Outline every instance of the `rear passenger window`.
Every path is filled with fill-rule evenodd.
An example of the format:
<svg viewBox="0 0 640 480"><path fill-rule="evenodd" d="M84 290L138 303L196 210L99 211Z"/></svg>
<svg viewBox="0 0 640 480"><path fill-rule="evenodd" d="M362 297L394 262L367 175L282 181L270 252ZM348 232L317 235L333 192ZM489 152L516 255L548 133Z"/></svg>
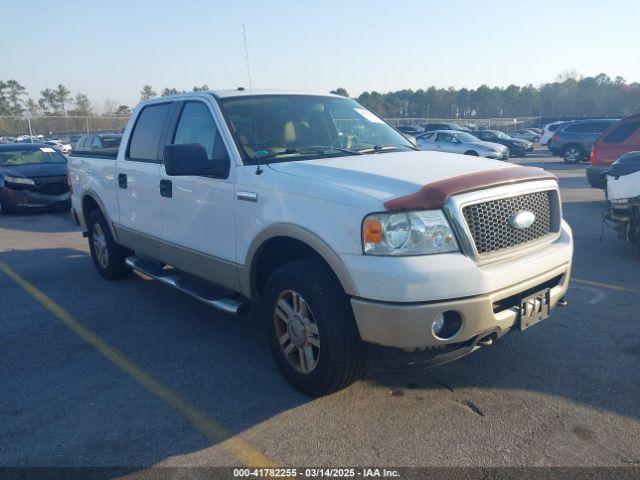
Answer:
<svg viewBox="0 0 640 480"><path fill-rule="evenodd" d="M165 122L171 108L171 103L152 105L145 107L141 112L138 118L132 134L129 146L128 159L136 161L140 161L153 162L158 161L158 150L160 139Z"/></svg>
<svg viewBox="0 0 640 480"><path fill-rule="evenodd" d="M205 149L209 159L221 159L226 157L226 148L220 135L209 109L204 103L198 102L187 102L184 107L181 113L172 144L201 144Z"/></svg>
<svg viewBox="0 0 640 480"><path fill-rule="evenodd" d="M593 132L596 133L601 133L611 126L613 122L595 122L593 128Z"/></svg>
<svg viewBox="0 0 640 480"><path fill-rule="evenodd" d="M582 123L580 124L574 124L570 125L564 129L564 132L573 133L593 133L593 124L591 123Z"/></svg>
<svg viewBox="0 0 640 480"><path fill-rule="evenodd" d="M620 125L615 128L603 139L603 143L622 143L628 139L633 133L637 131L640 126L640 121L635 121L631 122L627 122Z"/></svg>

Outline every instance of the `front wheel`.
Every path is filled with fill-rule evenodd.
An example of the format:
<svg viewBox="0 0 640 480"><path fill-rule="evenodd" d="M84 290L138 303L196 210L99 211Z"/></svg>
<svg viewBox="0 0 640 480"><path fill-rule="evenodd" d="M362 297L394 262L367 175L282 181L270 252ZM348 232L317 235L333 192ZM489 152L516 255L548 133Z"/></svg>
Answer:
<svg viewBox="0 0 640 480"><path fill-rule="evenodd" d="M470 150L466 152L465 151L465 155L474 156L479 156L479 155L476 151Z"/></svg>
<svg viewBox="0 0 640 480"><path fill-rule="evenodd" d="M309 396L316 397L329 394L348 386L360 376L364 363L363 349L348 298L327 266L320 259L305 259L286 264L276 269L267 280L263 300L263 314L268 340L277 366L291 384Z"/></svg>
<svg viewBox="0 0 640 480"><path fill-rule="evenodd" d="M96 209L90 213L87 223L89 245L92 258L95 266L101 276L109 280L117 280L126 277L129 273L131 269L124 263L129 251L116 243L113 238L107 222L100 210Z"/></svg>

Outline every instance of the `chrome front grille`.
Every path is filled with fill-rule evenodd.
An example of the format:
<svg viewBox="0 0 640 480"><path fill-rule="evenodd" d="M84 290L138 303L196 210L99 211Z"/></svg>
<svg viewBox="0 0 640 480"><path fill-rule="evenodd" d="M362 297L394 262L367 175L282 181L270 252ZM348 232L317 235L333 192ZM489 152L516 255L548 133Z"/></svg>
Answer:
<svg viewBox="0 0 640 480"><path fill-rule="evenodd" d="M555 190L548 190L482 202L463 207L462 212L476 249L477 253L480 257L487 256L543 239L559 231L560 219L558 195ZM534 212L536 221L528 228L518 229L511 226L509 220L516 214L525 211Z"/></svg>

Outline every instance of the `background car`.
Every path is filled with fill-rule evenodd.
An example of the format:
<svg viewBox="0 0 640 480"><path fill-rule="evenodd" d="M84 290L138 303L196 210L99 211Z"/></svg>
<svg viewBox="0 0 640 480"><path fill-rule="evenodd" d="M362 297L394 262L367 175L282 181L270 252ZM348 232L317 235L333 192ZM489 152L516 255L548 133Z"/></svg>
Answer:
<svg viewBox="0 0 640 480"><path fill-rule="evenodd" d="M496 130L480 130L472 132L474 136L483 141L500 144L506 146L509 150L509 156L526 156L526 153L533 152L534 148L532 143L521 139L515 139L500 131Z"/></svg>
<svg viewBox="0 0 640 480"><path fill-rule="evenodd" d="M567 163L576 163L582 161L588 160L592 145L598 137L601 134L611 126L619 121L619 119L598 119L594 120L586 120L574 121L566 124L557 129L550 141L548 145L549 150L555 155L562 156Z"/></svg>
<svg viewBox="0 0 640 480"><path fill-rule="evenodd" d="M563 124L568 122L562 121L556 121L558 122L547 123L543 128L543 133L539 141L541 145L547 145L549 141L557 129Z"/></svg>
<svg viewBox="0 0 640 480"><path fill-rule="evenodd" d="M121 134L114 134L110 133L108 134L95 134L83 135L79 140L74 150L85 151L83 152L91 151L95 153L104 152L112 153L117 151L123 135Z"/></svg>
<svg viewBox="0 0 640 480"><path fill-rule="evenodd" d="M72 149L76 146L79 139L84 135L80 134L68 134L60 137L57 139L65 143L67 143L71 145Z"/></svg>
<svg viewBox="0 0 640 480"><path fill-rule="evenodd" d="M396 128L396 129L404 134L410 135L415 137L417 135L423 132L423 130L417 127L402 125L397 127Z"/></svg>
<svg viewBox="0 0 640 480"><path fill-rule="evenodd" d="M599 188L604 188L605 184L605 179L604 175L609 167L618 159L629 152L640 150L640 114L628 117L612 125L600 135L592 145L590 159L591 164L586 171L588 181L592 187Z"/></svg>
<svg viewBox="0 0 640 480"><path fill-rule="evenodd" d="M530 127L529 127L526 129L532 131L535 133L541 136L542 136L543 132L544 133L542 129L534 126Z"/></svg>
<svg viewBox="0 0 640 480"><path fill-rule="evenodd" d="M43 142L45 144L50 146L61 153L66 154L70 153L72 150L72 146L59 140L48 140Z"/></svg>
<svg viewBox="0 0 640 480"><path fill-rule="evenodd" d="M418 136L416 140L419 148L423 150L439 151L453 153L477 156L501 160L506 160L510 157L508 147L495 143L483 141L472 135L465 132L449 130L437 130L432 132L427 132Z"/></svg>
<svg viewBox="0 0 640 480"><path fill-rule="evenodd" d="M11 213L19 209L48 208L70 209L70 196L67 178L67 161L64 156L46 144L14 144L0 145L0 213L5 214Z"/></svg>
<svg viewBox="0 0 640 480"><path fill-rule="evenodd" d="M422 126L425 132L431 131L442 130L454 130L458 131L471 132L470 129L459 125L455 123L430 123L424 124Z"/></svg>
<svg viewBox="0 0 640 480"><path fill-rule="evenodd" d="M522 139L534 142L538 142L540 139L540 135L534 131L529 129L523 129L517 130L512 134L511 133L512 138Z"/></svg>

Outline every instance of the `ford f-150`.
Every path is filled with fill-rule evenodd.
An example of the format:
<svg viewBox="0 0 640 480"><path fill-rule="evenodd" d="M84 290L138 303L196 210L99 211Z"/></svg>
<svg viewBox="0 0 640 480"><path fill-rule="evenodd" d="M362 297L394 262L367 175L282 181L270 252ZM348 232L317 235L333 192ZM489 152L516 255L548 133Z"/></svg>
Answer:
<svg viewBox="0 0 640 480"><path fill-rule="evenodd" d="M398 131L352 99L329 95L242 91L238 90L181 94L144 101L134 109L117 151L74 151L69 160L73 215L86 234L95 267L102 276L113 281L135 270L186 293L224 312L241 316L253 304L262 318L277 366L294 386L315 397L347 386L360 376L372 348L405 365L437 365L489 345L510 331L523 330L546 318L554 307L563 304L569 281L573 249L571 229L563 219L557 178L544 170L476 157L419 150Z"/></svg>

